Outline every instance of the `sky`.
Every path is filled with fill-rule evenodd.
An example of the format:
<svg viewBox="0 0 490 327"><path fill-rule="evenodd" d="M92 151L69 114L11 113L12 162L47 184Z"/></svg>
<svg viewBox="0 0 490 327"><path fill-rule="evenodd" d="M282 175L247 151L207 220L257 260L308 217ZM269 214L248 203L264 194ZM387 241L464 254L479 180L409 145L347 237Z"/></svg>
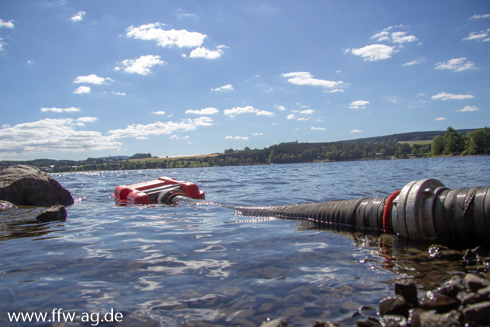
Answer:
<svg viewBox="0 0 490 327"><path fill-rule="evenodd" d="M226 149L263 148L283 142L329 142L418 131L477 128L490 125L490 1L417 0L407 1L318 1L227 1L29 0L0 0L0 160L62 159L83 160L87 158L150 153L154 156L198 155L222 152Z"/></svg>

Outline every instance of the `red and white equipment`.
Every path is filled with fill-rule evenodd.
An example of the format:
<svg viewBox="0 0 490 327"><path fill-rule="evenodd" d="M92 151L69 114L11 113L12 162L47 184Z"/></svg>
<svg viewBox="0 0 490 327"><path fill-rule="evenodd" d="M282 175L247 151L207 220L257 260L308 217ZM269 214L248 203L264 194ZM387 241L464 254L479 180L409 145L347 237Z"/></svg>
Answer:
<svg viewBox="0 0 490 327"><path fill-rule="evenodd" d="M127 186L127 185L118 186L115 188L114 195L115 199L121 202L131 204L140 204L161 203L162 196L164 196L168 199L173 195L187 196L187 197L195 199L204 199L205 195L203 191L200 191L198 186L194 183L183 181L177 181L176 179L169 177L160 177L156 180L148 181Z"/></svg>

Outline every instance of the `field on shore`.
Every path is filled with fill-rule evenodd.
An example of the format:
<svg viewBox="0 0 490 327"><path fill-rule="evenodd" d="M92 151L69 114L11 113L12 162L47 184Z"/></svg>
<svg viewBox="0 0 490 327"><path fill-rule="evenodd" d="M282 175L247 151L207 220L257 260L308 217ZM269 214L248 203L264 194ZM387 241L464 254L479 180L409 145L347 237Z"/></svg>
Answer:
<svg viewBox="0 0 490 327"><path fill-rule="evenodd" d="M139 162L140 161L154 161L173 160L188 159L195 158L214 157L218 156L220 154L215 153L216 154L191 155L185 156L179 156L169 157L171 156L165 157L161 157L155 158L157 157L143 158L133 159L129 159L129 161Z"/></svg>

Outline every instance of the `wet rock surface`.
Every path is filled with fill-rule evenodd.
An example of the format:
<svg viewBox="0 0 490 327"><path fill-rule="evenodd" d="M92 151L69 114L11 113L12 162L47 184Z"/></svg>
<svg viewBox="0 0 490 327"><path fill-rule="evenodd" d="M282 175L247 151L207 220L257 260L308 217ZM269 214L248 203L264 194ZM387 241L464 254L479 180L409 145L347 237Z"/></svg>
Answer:
<svg viewBox="0 0 490 327"><path fill-rule="evenodd" d="M16 165L0 170L0 200L4 200L17 205L47 206L60 205L72 205L74 201L69 191L64 188L51 176L35 167L24 165Z"/></svg>

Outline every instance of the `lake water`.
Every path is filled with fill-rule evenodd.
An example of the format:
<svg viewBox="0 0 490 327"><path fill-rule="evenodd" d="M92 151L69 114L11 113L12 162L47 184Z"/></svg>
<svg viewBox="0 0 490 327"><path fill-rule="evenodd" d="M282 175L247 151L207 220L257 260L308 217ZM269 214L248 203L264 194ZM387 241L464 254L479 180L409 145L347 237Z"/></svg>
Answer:
<svg viewBox="0 0 490 327"><path fill-rule="evenodd" d="M283 317L292 326L311 326L316 320L328 320L344 325L352 325L356 319L375 315L379 299L393 295L393 282L401 278L415 278L421 290L434 286L436 282L467 269L457 260L450 265L445 260L429 257L427 249L430 244L408 243L391 236L318 230L298 221L265 219L237 216L234 211L208 202L216 202L240 205L278 205L370 197L387 196L410 181L431 178L438 179L450 188L490 185L490 156L476 157L250 166L52 174L72 194L76 203L67 208L68 216L65 222L38 223L18 215L13 218L0 217L0 326L27 325L10 321L11 312L47 312L53 321L36 325L51 326L57 313L76 313L77 318L66 326L183 326L259 326L263 321ZM116 186L155 179L161 175L196 183L206 194L206 202L179 206L117 206L111 196ZM110 311L123 317L121 324L95 321ZM460 254L461 245L454 245L449 251Z"/></svg>

